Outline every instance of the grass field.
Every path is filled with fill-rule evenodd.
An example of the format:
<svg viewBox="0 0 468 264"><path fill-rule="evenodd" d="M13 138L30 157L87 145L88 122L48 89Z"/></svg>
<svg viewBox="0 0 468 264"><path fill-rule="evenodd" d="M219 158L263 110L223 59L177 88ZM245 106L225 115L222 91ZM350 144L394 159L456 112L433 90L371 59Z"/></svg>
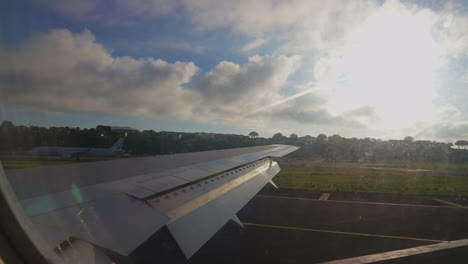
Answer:
<svg viewBox="0 0 468 264"><path fill-rule="evenodd" d="M375 167L388 168L415 169L436 170L466 170L468 173L468 164L437 163L390 163L374 162L376 163L368 162L325 162L321 161L301 160L293 161L286 162L287 166L294 167L358 167L367 167L371 168Z"/></svg>
<svg viewBox="0 0 468 264"><path fill-rule="evenodd" d="M416 169L439 170L468 170L468 164L461 164L441 163L363 163L358 165L361 165L359 166L372 167L397 168L412 169ZM343 163L344 165L349 164L349 162L347 163Z"/></svg>
<svg viewBox="0 0 468 264"><path fill-rule="evenodd" d="M75 163L77 161L65 161L45 160L4 160L0 162L2 163L2 165L5 170L12 169L26 168L39 167L47 166L60 165Z"/></svg>
<svg viewBox="0 0 468 264"><path fill-rule="evenodd" d="M413 194L447 195L459 195L468 196L468 176L419 172L385 171L376 171L369 169L356 168L306 167L282 167L282 171L274 178L275 183L281 188L292 188L322 190L337 191L373 192L386 193Z"/></svg>

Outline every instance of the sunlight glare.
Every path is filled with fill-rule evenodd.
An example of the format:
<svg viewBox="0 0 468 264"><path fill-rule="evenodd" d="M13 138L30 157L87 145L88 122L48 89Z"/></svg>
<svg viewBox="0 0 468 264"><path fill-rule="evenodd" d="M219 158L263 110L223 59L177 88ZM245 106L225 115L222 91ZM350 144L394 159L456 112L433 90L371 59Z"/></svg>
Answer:
<svg viewBox="0 0 468 264"><path fill-rule="evenodd" d="M395 9L379 13L370 17L355 31L351 34L343 55L334 66L337 70L339 79L334 85L333 98L330 107L330 111L337 114L364 106L370 106L374 108L380 125L391 128L403 127L414 124L415 121L429 120L433 117L432 102L436 96L435 85L437 72L440 66L440 60L441 52L432 35L430 16L424 13L412 14Z"/></svg>

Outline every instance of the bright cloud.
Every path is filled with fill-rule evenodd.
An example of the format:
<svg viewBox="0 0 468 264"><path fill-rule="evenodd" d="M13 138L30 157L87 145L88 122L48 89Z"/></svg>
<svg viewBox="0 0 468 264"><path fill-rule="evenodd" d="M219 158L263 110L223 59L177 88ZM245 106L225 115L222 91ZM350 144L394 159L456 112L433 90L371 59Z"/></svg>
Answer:
<svg viewBox="0 0 468 264"><path fill-rule="evenodd" d="M436 95L436 82L438 77L438 71L442 65L442 49L437 44L432 34L431 14L425 11L417 11L409 10L397 3L387 3L370 16L358 27L350 33L342 49L336 50L336 54L321 59L316 65L316 76L320 84L327 85L333 95L333 99L330 103L330 108L333 112L338 113L354 108L365 105L375 108L382 121L381 125L390 128L399 128L410 125L419 120L426 120L431 118L433 114L432 109L433 101Z"/></svg>
<svg viewBox="0 0 468 264"><path fill-rule="evenodd" d="M248 63L241 65L226 61L221 62L211 71L193 81L192 88L200 92L203 96L205 105L210 107L203 110L206 112L222 113L234 117L238 117L236 115L244 116L248 112L253 111L263 105L272 103L282 98L279 92L285 85L287 80L291 74L295 72L300 65L300 57L296 56L251 56Z"/></svg>
<svg viewBox="0 0 468 264"><path fill-rule="evenodd" d="M10 49L0 49L0 102L8 104L20 104L45 110L82 112L181 118L191 116L191 109L186 102L198 101L197 94L184 89L181 85L190 81L191 77L197 72L197 67L191 62L183 62L169 63L162 60L149 58L145 59L136 59L129 57L113 57L105 47L95 41L94 36L86 30L78 34L74 34L67 30L54 30L46 34L41 33L35 35L28 41L16 48Z"/></svg>
<svg viewBox="0 0 468 264"><path fill-rule="evenodd" d="M182 62L170 63L154 58L137 59L129 57L115 57L103 46L96 41L92 33L86 30L76 35L67 30L53 30L48 33L39 33L18 47L11 49L0 49L0 103L24 105L38 109L50 111L64 111L98 113L183 119L196 119L210 121L206 118L230 120L238 118L247 111L251 111L260 106L281 99L280 91L289 77L300 66L300 56L252 56L247 63L242 65L227 61L220 62L215 68L205 74L197 74L198 68L193 62Z"/></svg>
<svg viewBox="0 0 468 264"><path fill-rule="evenodd" d="M451 66L450 58L455 57L466 48L468 44L461 45L462 41L466 36L460 33L451 22L457 20L458 26L463 25L464 18L453 16L447 16L446 11L439 13L426 9L421 9L414 6L406 6L397 1L389 1L373 11L362 23L349 32L342 45L329 51L326 55L317 60L314 70L317 84L327 90L330 99L328 109L336 115L358 107L368 106L373 108L377 117L370 125L378 127L387 133L395 135L404 131L408 134L408 128L414 127L413 134L420 130L413 125L421 123L428 123L438 124L437 114L438 106L434 104L440 90L445 88L441 86L443 78L442 72Z"/></svg>

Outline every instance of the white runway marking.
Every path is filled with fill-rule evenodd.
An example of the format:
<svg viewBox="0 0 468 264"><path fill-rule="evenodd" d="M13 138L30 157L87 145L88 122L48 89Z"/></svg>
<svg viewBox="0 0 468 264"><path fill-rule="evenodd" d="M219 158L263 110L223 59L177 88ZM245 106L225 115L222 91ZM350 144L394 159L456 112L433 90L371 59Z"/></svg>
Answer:
<svg viewBox="0 0 468 264"><path fill-rule="evenodd" d="M328 199L330 195L329 193L324 193L320 196L319 200L328 200Z"/></svg>
<svg viewBox="0 0 468 264"><path fill-rule="evenodd" d="M436 198L432 198L432 200L440 202L446 204L451 205L456 207L465 208L467 207L459 204L458 204L450 202L440 199Z"/></svg>
<svg viewBox="0 0 468 264"><path fill-rule="evenodd" d="M371 202L360 201L356 201L334 200L323 200L308 198L293 197L285 196L279 196L259 195L255 195L258 197L281 199L302 200L309 201L325 202L334 203L340 203L361 204L381 205L390 206L398 206L417 207L438 208L465 209L467 209L468 207L443 206L429 205L412 204L394 203Z"/></svg>
<svg viewBox="0 0 468 264"><path fill-rule="evenodd" d="M366 263L370 263L387 260L410 256L414 255L427 253L435 251L465 246L468 246L468 239L461 239L463 240L458 240L417 247L380 253L362 256L326 262L326 264L349 264Z"/></svg>
<svg viewBox="0 0 468 264"><path fill-rule="evenodd" d="M406 240L421 241L438 243L442 242L446 242L447 241L430 239L420 238L408 237L373 234L362 233L348 232L328 230L315 229L309 228L301 228L297 227L283 226L263 224L244 222L243 224L247 226L251 226L266 227L270 228L290 230L303 231L312 232L329 233L333 234L352 235L356 236L375 237L383 238L398 239Z"/></svg>
<svg viewBox="0 0 468 264"><path fill-rule="evenodd" d="M319 199L319 200L324 201L328 200L328 197L330 197L330 194L328 193L322 193L322 194Z"/></svg>

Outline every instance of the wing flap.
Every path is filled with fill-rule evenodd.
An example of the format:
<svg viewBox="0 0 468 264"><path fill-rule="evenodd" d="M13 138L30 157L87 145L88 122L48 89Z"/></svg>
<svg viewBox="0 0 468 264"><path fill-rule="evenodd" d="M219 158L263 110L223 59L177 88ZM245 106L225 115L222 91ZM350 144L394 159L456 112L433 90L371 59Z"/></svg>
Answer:
<svg viewBox="0 0 468 264"><path fill-rule="evenodd" d="M186 257L189 258L215 234L229 219L238 218L234 215L266 184L278 173L280 169L276 162L272 162L270 166L270 160L266 159L233 170L195 184L193 190L190 185L184 188L189 191L176 190L165 195L148 200L149 204L164 211L171 219L167 225L171 233L179 245Z"/></svg>
<svg viewBox="0 0 468 264"><path fill-rule="evenodd" d="M37 227L53 248L56 247L67 239L73 237L113 251L123 255L128 255L144 241L167 223L169 219L166 215L155 208L149 206L143 202L125 194L117 194L103 199L82 204L78 206L74 206L35 216L31 218L33 225Z"/></svg>

